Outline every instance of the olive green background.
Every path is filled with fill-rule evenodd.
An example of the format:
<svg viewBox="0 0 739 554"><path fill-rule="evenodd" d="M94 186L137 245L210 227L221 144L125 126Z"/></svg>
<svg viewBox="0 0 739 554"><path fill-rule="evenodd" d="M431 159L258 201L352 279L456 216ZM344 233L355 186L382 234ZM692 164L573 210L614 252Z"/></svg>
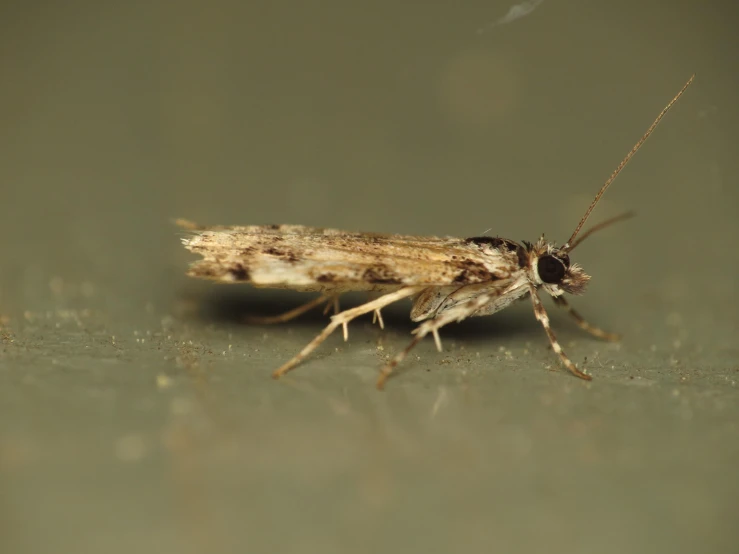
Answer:
<svg viewBox="0 0 739 554"><path fill-rule="evenodd" d="M739 368L737 338L739 79L736 69L738 9L729 1L544 1L525 17L491 27L514 2L92 2L2 3L0 24L0 549L3 553L234 552L735 552L739 543ZM592 322L624 334L622 344L605 344L583 333L544 299L566 351L595 375L591 384L574 379L559 366L527 303L443 330L443 354L428 340L417 348L382 394L373 389L377 368L410 339L407 302L387 311L384 333L365 318L351 325L348 344L336 335L290 376L276 383L269 373L311 339L326 321L319 312L280 327L246 326L239 317L287 310L310 296L188 281L183 274L190 259L170 219L183 217L210 224L297 223L371 231L466 236L489 233L522 241L546 235L563 243L599 187L661 109L695 71L696 81L605 196L591 222L634 208L639 216L590 238L572 257L594 276L588 294L572 302Z"/></svg>

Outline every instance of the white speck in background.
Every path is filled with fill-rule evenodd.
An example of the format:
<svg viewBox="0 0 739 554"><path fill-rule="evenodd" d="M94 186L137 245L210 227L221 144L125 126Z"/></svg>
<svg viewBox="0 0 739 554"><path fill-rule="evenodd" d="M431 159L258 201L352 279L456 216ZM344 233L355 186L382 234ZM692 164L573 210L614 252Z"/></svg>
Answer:
<svg viewBox="0 0 739 554"><path fill-rule="evenodd" d="M482 33L487 31L494 27L510 23L533 12L536 7L541 4L544 0L528 0L511 6L508 11L504 16L485 26L479 29L477 33Z"/></svg>

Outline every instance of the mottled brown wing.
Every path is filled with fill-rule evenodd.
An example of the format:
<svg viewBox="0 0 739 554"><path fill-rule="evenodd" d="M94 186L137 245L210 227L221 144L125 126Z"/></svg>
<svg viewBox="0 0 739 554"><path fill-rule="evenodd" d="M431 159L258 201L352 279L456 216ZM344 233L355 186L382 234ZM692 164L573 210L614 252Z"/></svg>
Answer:
<svg viewBox="0 0 739 554"><path fill-rule="evenodd" d="M360 233L292 225L225 227L202 227L186 222L179 222L182 226L194 231L195 235L183 239L185 248L204 257L191 265L188 275L226 282L248 282L255 286L317 291L386 290L412 285L436 286L472 284L507 279L518 269L516 244L506 240L483 237L468 239Z"/></svg>

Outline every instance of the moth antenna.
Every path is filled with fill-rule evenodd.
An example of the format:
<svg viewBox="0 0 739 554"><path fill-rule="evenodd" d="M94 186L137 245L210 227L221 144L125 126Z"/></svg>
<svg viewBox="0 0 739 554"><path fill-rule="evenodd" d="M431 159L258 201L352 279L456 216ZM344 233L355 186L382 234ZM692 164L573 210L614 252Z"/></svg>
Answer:
<svg viewBox="0 0 739 554"><path fill-rule="evenodd" d="M634 217L635 212L631 211L626 212L608 219L590 228L569 245L568 252L573 250L588 237L597 231L601 230L615 223Z"/></svg>
<svg viewBox="0 0 739 554"><path fill-rule="evenodd" d="M605 192L618 175L651 134L666 114L694 80L695 74L693 74L687 82L677 94L660 113L642 137L632 148L615 170L602 186L567 242L563 246L561 250L566 252L572 249L574 241L593 210Z"/></svg>

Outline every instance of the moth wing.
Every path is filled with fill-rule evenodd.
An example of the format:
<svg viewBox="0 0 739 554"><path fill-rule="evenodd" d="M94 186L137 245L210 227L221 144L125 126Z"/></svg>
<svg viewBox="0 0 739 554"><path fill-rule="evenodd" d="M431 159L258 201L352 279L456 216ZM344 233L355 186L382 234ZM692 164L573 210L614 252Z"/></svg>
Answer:
<svg viewBox="0 0 739 554"><path fill-rule="evenodd" d="M508 248L495 247L491 240L485 240L360 233L293 225L228 227L199 227L189 223L186 227L197 232L183 240L185 248L204 257L191 265L188 275L225 282L248 282L255 286L320 291L385 290L408 286L459 286L507 279L518 267L515 253Z"/></svg>

